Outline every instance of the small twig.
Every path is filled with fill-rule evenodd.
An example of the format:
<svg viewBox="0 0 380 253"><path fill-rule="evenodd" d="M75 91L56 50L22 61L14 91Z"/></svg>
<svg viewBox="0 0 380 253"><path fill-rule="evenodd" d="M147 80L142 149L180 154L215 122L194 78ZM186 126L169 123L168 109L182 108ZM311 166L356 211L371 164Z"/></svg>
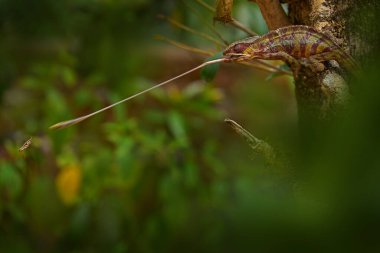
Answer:
<svg viewBox="0 0 380 253"><path fill-rule="evenodd" d="M253 150L255 152L258 154L262 155L267 163L273 165L278 163L276 153L272 147L266 142L257 138L254 136L240 125L234 121L230 119L225 119L224 121L231 127L241 136L245 139Z"/></svg>
<svg viewBox="0 0 380 253"><path fill-rule="evenodd" d="M215 9L211 6L201 0L196 0L196 2L197 2L201 5L208 10L212 12L215 12Z"/></svg>
<svg viewBox="0 0 380 253"><path fill-rule="evenodd" d="M184 0L182 0L183 4L199 18L203 20L206 25L210 30L212 32L223 42L224 46L227 46L228 44L229 43L225 40L224 39L220 33L216 30L214 26L210 25L198 11Z"/></svg>
<svg viewBox="0 0 380 253"><path fill-rule="evenodd" d="M201 37L214 43L219 46L223 47L224 46L221 42L205 33L197 31L177 21L163 15L158 15L158 18L163 19L167 21L173 25L188 32L192 33Z"/></svg>
<svg viewBox="0 0 380 253"><path fill-rule="evenodd" d="M258 34L246 27L238 21L234 19L232 19L232 23L231 21L229 24L239 29L252 36L256 36Z"/></svg>
<svg viewBox="0 0 380 253"><path fill-rule="evenodd" d="M267 64L269 68L265 67L260 65L261 64L263 65L262 62L258 61L254 62L237 62L237 63L248 66L258 69L268 72L273 73L279 73L289 75L293 75L290 71L282 70L282 69L269 64ZM258 63L260 64L257 64Z"/></svg>
<svg viewBox="0 0 380 253"><path fill-rule="evenodd" d="M212 56L214 53L204 50L193 47L190 46L180 42L175 41L164 36L160 35L157 35L156 34L155 39L164 41L172 45L190 52L196 53L208 56Z"/></svg>
<svg viewBox="0 0 380 253"><path fill-rule="evenodd" d="M253 60L261 64L262 65L266 66L275 70L280 73L281 73L293 76L293 73L290 71L289 71L282 69L281 68L268 63L260 59L257 59Z"/></svg>

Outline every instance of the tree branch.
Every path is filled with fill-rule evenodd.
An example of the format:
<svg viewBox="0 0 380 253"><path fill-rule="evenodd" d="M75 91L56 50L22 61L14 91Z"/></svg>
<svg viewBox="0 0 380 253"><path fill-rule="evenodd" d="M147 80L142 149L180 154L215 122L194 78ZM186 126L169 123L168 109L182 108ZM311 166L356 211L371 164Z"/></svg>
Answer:
<svg viewBox="0 0 380 253"><path fill-rule="evenodd" d="M229 119L225 119L224 121L234 130L242 137L245 139L254 152L262 156L268 164L273 165L278 165L279 163L276 152L274 150L268 143L264 141L259 139L254 136L240 125L233 120Z"/></svg>
<svg viewBox="0 0 380 253"><path fill-rule="evenodd" d="M259 7L269 29L270 30L274 30L278 28L291 25L291 23L289 19L281 5L280 1L278 0L249 0L250 2L254 2L258 4Z"/></svg>

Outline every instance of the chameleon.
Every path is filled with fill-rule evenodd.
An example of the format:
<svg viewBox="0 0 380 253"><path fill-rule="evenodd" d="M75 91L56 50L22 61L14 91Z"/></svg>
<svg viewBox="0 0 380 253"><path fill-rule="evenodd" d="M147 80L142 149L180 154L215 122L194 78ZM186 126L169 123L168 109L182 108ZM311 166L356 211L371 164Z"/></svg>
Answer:
<svg viewBox="0 0 380 253"><path fill-rule="evenodd" d="M237 41L231 44L224 50L223 54L227 61L248 61L254 59L277 60L282 60L290 66L296 79L298 78L298 74L302 65L310 67L315 72L324 68L323 62L334 60L338 62L340 67L349 72L354 72L359 68L354 59L339 46L332 37L326 34L322 33L311 27L303 25L291 25L274 30L261 36L255 36Z"/></svg>
<svg viewBox="0 0 380 253"><path fill-rule="evenodd" d="M333 38L316 30L312 27L301 25L294 25L277 29L261 36L255 36L234 42L228 46L223 52L223 57L218 59L208 61L175 77L144 90L96 111L86 115L52 125L49 129L58 129L67 127L73 125L127 101L175 80L192 72L208 65L223 62L227 63L231 62L248 61L252 59L282 60L289 64L296 79L298 78L298 73L302 64L314 68L324 68L323 62L331 60L335 60L344 68L351 70L357 69L357 65L351 56L335 43Z"/></svg>

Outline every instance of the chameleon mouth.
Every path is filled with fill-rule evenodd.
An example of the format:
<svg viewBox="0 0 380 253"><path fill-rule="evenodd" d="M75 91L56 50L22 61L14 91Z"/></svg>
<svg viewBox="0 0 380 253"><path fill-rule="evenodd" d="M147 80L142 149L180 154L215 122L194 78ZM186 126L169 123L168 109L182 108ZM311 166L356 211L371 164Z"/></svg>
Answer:
<svg viewBox="0 0 380 253"><path fill-rule="evenodd" d="M236 62L243 61L247 60L249 57L250 56L246 54L236 53L230 53L225 55L225 59L228 61L232 61Z"/></svg>

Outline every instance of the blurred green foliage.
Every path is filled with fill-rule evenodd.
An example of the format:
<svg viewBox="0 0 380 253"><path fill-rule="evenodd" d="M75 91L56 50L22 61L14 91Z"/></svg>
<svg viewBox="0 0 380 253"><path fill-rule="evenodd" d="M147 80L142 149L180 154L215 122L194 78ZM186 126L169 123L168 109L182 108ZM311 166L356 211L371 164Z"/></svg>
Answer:
<svg viewBox="0 0 380 253"><path fill-rule="evenodd" d="M319 252L336 251L375 252L378 245L377 234L370 231L378 226L380 209L378 181L379 177L378 138L378 76L369 71L360 81L361 90L348 113L332 126L318 130L314 137L298 146L293 130L296 123L291 86L288 79L265 81L265 76L240 67L231 70L222 66L212 84L205 85L198 74L188 77L183 88L173 85L151 93L73 127L58 131L46 131L51 124L93 111L177 74L201 61L192 54L180 54L176 48L151 40L157 32L202 48L212 47L206 41L157 21L155 15L164 13L202 31L210 32L204 22L212 22L212 15L194 1L185 1L187 5L172 0L76 0L64 1L44 0L36 1L2 0L0 4L0 121L0 252ZM222 123L225 115L232 115L254 132L293 156L296 168L281 172L269 167L255 155L252 159L248 145ZM234 14L256 31L265 32L263 21L252 14L258 7L244 1L237 1ZM224 37L231 41L245 35L228 27L217 25ZM33 143L24 153L17 150L32 135Z"/></svg>

